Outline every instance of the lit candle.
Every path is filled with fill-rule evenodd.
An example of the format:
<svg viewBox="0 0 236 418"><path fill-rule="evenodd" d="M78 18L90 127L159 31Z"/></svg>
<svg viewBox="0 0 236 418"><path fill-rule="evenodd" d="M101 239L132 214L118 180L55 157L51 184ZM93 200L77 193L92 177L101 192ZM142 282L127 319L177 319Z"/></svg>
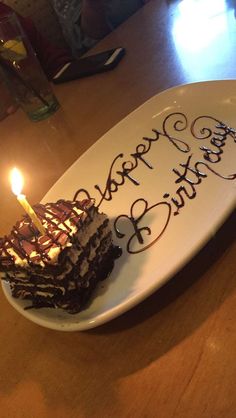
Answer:
<svg viewBox="0 0 236 418"><path fill-rule="evenodd" d="M19 170L15 168L14 168L11 173L11 184L13 193L17 196L17 199L31 219L41 235L45 235L46 231L41 222L37 216L35 212L28 202L25 195L21 194L21 193L23 186L23 178Z"/></svg>

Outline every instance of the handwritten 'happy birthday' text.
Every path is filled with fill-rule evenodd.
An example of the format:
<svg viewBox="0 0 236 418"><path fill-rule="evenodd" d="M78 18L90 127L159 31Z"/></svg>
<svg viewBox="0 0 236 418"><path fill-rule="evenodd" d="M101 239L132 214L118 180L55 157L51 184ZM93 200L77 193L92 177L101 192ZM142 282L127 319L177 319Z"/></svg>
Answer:
<svg viewBox="0 0 236 418"><path fill-rule="evenodd" d="M207 140L211 143L208 145L202 145L198 148L202 151L203 160L194 161L194 154L190 154L191 149L188 143L175 136L188 128L188 121L186 115L178 112L169 114L163 121L161 130L152 129L152 136L142 138L142 142L137 145L134 152L130 154L129 159L126 159L123 153L118 154L113 160L110 167L106 181L104 186L94 185L94 188L99 196L98 207L105 201L112 201L114 193L118 192L121 187L128 181L132 183L136 187L140 185L140 180L135 177L135 171L141 163L148 169L153 170L154 168L150 163L147 158L154 144L158 143L161 137L166 139L170 145L175 147L179 152L189 154L186 160L178 165L180 168L173 167L172 170L177 177L175 183L178 187L174 195L167 192L163 195L163 199L150 206L143 197L132 203L129 214L122 214L117 217L114 223L114 228L118 238L125 238L126 233L122 231L122 220L128 219L133 229L133 233L128 239L126 248L129 253L133 254L138 253L147 249L157 241L164 233L170 221L172 213L175 217L185 205L186 200L191 200L195 198L197 194L197 186L201 184L203 179L207 177L210 173L224 180L236 180L236 173L221 173L211 166L221 161L226 142L230 137L236 144L236 131L212 116L199 116L190 124L190 133L194 139L201 141ZM151 230L150 226L145 225L145 216L155 209L155 213L164 209L166 214L163 218L163 225L156 234ZM90 193L84 189L79 189L75 194L74 199L78 199L81 193L85 193L90 198ZM141 203L143 206L140 212L139 216L134 217L135 210ZM206 127L202 127L203 122L213 124L213 128ZM149 237L148 245L145 242L145 237ZM170 135L170 131L175 133Z"/></svg>

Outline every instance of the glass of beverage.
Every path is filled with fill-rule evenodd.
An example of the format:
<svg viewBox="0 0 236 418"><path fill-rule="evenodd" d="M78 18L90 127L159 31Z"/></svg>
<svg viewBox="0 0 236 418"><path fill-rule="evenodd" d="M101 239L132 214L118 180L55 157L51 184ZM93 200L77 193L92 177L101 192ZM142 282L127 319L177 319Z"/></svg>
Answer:
<svg viewBox="0 0 236 418"><path fill-rule="evenodd" d="M6 84L2 78L0 73L0 121L10 114L15 112L17 108L18 107Z"/></svg>
<svg viewBox="0 0 236 418"><path fill-rule="evenodd" d="M31 120L38 121L43 119L51 115L59 108L59 104L53 92L50 84L37 58L36 54L15 13L12 13L8 15L0 18L0 66L8 86L14 95L19 104L23 109Z"/></svg>

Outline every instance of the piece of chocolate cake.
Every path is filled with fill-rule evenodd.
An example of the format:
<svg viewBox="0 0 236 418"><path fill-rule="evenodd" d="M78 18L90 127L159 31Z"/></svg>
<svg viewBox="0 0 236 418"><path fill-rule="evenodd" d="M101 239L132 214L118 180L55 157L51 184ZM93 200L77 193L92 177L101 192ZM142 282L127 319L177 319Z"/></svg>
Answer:
<svg viewBox="0 0 236 418"><path fill-rule="evenodd" d="M92 199L86 199L82 201L70 201L60 200L55 203L41 204L33 207L46 230L46 235L40 236L32 221L27 215L13 227L11 233L0 240L0 270L1 278L9 282L13 297L31 300L30 307L51 307L64 309L71 313L77 313L85 306L98 281L105 279L113 268L114 260L118 255L117 250L112 243L112 235L107 215L99 213Z"/></svg>

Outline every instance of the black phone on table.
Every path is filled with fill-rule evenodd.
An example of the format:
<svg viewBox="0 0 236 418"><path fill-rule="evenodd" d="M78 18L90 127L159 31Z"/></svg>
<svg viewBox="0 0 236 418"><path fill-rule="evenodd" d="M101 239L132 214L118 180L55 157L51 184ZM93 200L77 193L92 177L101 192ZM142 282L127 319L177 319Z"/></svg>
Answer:
<svg viewBox="0 0 236 418"><path fill-rule="evenodd" d="M98 73L111 70L118 64L125 53L125 48L119 47L93 55L88 56L71 62L64 65L62 69L53 77L52 81L56 84L64 83L65 82L74 80L79 78L89 76Z"/></svg>

